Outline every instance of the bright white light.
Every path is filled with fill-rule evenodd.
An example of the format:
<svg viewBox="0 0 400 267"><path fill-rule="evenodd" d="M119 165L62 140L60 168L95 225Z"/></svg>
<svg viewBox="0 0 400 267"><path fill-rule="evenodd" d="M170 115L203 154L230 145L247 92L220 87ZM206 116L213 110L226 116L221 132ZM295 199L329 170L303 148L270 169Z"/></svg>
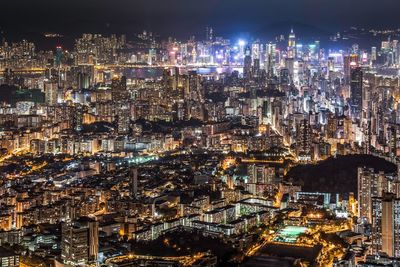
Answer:
<svg viewBox="0 0 400 267"><path fill-rule="evenodd" d="M238 41L239 46L245 46L246 43L244 39L243 41L242 39Z"/></svg>

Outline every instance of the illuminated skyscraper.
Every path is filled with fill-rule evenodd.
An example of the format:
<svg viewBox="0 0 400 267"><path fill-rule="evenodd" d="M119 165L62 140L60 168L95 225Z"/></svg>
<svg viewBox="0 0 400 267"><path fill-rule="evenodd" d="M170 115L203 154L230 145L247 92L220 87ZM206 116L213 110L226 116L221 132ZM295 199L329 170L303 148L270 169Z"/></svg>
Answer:
<svg viewBox="0 0 400 267"><path fill-rule="evenodd" d="M289 35L288 42L288 58L295 58L296 56L296 39L295 34L292 28L291 31Z"/></svg>
<svg viewBox="0 0 400 267"><path fill-rule="evenodd" d="M153 63L157 60L156 57L156 50L154 48L150 48L152 49L149 49L148 59L148 63L149 65L153 65Z"/></svg>
<svg viewBox="0 0 400 267"><path fill-rule="evenodd" d="M11 250L9 250L1 246L0 247L0 266L3 267L14 267L23 266L21 265L20 264L20 256Z"/></svg>
<svg viewBox="0 0 400 267"><path fill-rule="evenodd" d="M75 109L75 113L72 120L73 122L73 126L74 130L79 131L81 131L83 126L83 119L85 111L87 108L87 107L80 104L76 104Z"/></svg>
<svg viewBox="0 0 400 267"><path fill-rule="evenodd" d="M280 70L279 79L280 79L279 81L281 85L289 85L291 82L291 75L289 69L285 68L281 68Z"/></svg>
<svg viewBox="0 0 400 267"><path fill-rule="evenodd" d="M371 50L371 61L376 61L377 59L377 49L376 47L372 47Z"/></svg>
<svg viewBox="0 0 400 267"><path fill-rule="evenodd" d="M252 44L252 51L251 55L254 62L255 59L260 59L260 43L258 42L256 42Z"/></svg>
<svg viewBox="0 0 400 267"><path fill-rule="evenodd" d="M92 262L96 262L98 257L98 222L90 218L82 218L70 222L66 222L62 224L61 257L65 264L75 266L82 266Z"/></svg>
<svg viewBox="0 0 400 267"><path fill-rule="evenodd" d="M362 168L358 168L358 217L362 223L372 223L372 198L377 197L381 197L383 192L388 192L388 183L384 173L383 172L375 173L374 169Z"/></svg>
<svg viewBox="0 0 400 267"><path fill-rule="evenodd" d="M311 137L312 132L309 120L305 119L304 118L297 126L297 131L296 129L297 134L296 147L299 158L306 161L311 160Z"/></svg>
<svg viewBox="0 0 400 267"><path fill-rule="evenodd" d="M398 126L396 125L392 125L390 128L389 136L390 152L390 156L394 159L396 158L397 154L397 145L398 133Z"/></svg>
<svg viewBox="0 0 400 267"><path fill-rule="evenodd" d="M138 184L138 172L137 168L132 168L131 170L130 168L130 173L131 191L131 197L132 199L136 199L137 198Z"/></svg>
<svg viewBox="0 0 400 267"><path fill-rule="evenodd" d="M55 59L54 62L54 66L57 68L61 67L62 57L63 53L62 55L62 48L61 46L57 46L56 49Z"/></svg>
<svg viewBox="0 0 400 267"><path fill-rule="evenodd" d="M344 56L344 67L343 65L344 71L344 81L346 85L350 84L351 73L351 69L358 66L358 55L354 54L352 54L350 55Z"/></svg>
<svg viewBox="0 0 400 267"><path fill-rule="evenodd" d="M214 38L213 29L212 27L206 27L206 41L208 41L212 42Z"/></svg>
<svg viewBox="0 0 400 267"><path fill-rule="evenodd" d="M266 53L265 58L264 69L266 70L268 77L273 77L274 75L275 57L276 49L276 45L272 43L268 43L266 46Z"/></svg>
<svg viewBox="0 0 400 267"><path fill-rule="evenodd" d="M56 82L52 81L45 81L44 84L45 100L47 105L53 106L57 104L58 90L58 85Z"/></svg>
<svg viewBox="0 0 400 267"><path fill-rule="evenodd" d="M359 67L352 67L351 70L350 77L351 103L353 113L357 118L361 118L362 107L363 101L363 73L361 68Z"/></svg>
<svg viewBox="0 0 400 267"><path fill-rule="evenodd" d="M90 86L91 81L90 76L88 73L80 72L78 74L78 89L88 89Z"/></svg>
<svg viewBox="0 0 400 267"><path fill-rule="evenodd" d="M117 128L118 134L125 134L129 133L130 125L130 106L129 102L120 102L117 106L116 115L117 113Z"/></svg>
<svg viewBox="0 0 400 267"><path fill-rule="evenodd" d="M376 254L380 252L386 253L390 257L400 257L400 199L396 198L395 194L386 193L381 197L376 197L372 198L372 252Z"/></svg>
<svg viewBox="0 0 400 267"><path fill-rule="evenodd" d="M260 52L260 43L258 42L256 42L252 44L252 55L251 53L253 64L253 70L252 72L254 76L258 76L259 75L260 67L260 61L261 57Z"/></svg>
<svg viewBox="0 0 400 267"><path fill-rule="evenodd" d="M245 51L244 60L243 77L247 79L250 79L251 77L251 66L252 68L251 59L251 52L250 47L247 46Z"/></svg>
<svg viewBox="0 0 400 267"><path fill-rule="evenodd" d="M117 101L125 101L129 99L129 93L127 90L126 78L127 77L123 76L119 79L118 77L113 77L111 85L112 99L114 102Z"/></svg>

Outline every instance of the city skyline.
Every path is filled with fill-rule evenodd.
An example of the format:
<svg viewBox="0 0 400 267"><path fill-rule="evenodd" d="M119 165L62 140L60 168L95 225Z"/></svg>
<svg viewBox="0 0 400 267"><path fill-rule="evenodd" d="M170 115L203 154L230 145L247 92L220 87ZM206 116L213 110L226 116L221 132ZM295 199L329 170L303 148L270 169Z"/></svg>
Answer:
<svg viewBox="0 0 400 267"><path fill-rule="evenodd" d="M282 266L305 267L359 267L400 266L400 28L396 25L400 2L389 1L240 0L148 0L24 1L6 1L0 21L1 34L0 43L0 266L5 267L141 267L261 267Z"/></svg>

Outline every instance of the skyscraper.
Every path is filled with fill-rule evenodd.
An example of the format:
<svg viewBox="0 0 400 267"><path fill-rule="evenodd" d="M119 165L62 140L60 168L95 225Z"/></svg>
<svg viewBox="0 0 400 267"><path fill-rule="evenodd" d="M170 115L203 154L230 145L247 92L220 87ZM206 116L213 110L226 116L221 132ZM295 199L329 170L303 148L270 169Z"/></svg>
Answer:
<svg viewBox="0 0 400 267"><path fill-rule="evenodd" d="M371 61L376 61L377 59L377 49L376 47L372 47L371 50Z"/></svg>
<svg viewBox="0 0 400 267"><path fill-rule="evenodd" d="M114 77L112 80L111 86L112 98L113 101L121 101L128 100L129 96L129 91L128 93L127 88L126 77L124 76L120 77L122 78Z"/></svg>
<svg viewBox="0 0 400 267"><path fill-rule="evenodd" d="M276 45L272 43L268 43L266 46L266 51L264 67L267 73L267 76L270 78L274 76L275 57L276 49Z"/></svg>
<svg viewBox="0 0 400 267"><path fill-rule="evenodd" d="M343 67L344 75L344 82L347 86L348 85L350 84L351 76L351 69L358 66L358 55L354 54L349 55L345 56L344 57L344 63Z"/></svg>
<svg viewBox="0 0 400 267"><path fill-rule="evenodd" d="M53 106L57 104L58 90L58 86L56 82L52 81L45 81L44 84L45 100L47 105Z"/></svg>
<svg viewBox="0 0 400 267"><path fill-rule="evenodd" d="M130 121L130 106L129 102L122 102L117 105L116 115L117 113L117 128L118 134L125 134L129 133Z"/></svg>
<svg viewBox="0 0 400 267"><path fill-rule="evenodd" d="M289 35L288 42L288 58L295 58L296 56L296 37L294 32L292 28L291 31Z"/></svg>
<svg viewBox="0 0 400 267"><path fill-rule="evenodd" d="M395 194L390 193L386 193L381 197L376 197L372 198L372 252L377 253L381 252L386 253L390 257L400 257L400 199L396 198Z"/></svg>
<svg viewBox="0 0 400 267"><path fill-rule="evenodd" d="M244 60L243 77L247 79L250 79L251 77L251 64L252 66L251 57L251 51L249 46L247 46L245 51Z"/></svg>
<svg viewBox="0 0 400 267"><path fill-rule="evenodd" d="M185 100L194 100L199 101L201 100L201 96L199 95L200 85L200 77L198 76L196 71L189 71L186 81L186 83L184 86L184 90L183 95Z"/></svg>
<svg viewBox="0 0 400 267"><path fill-rule="evenodd" d="M206 41L208 41L212 42L214 38L213 29L212 27L206 27Z"/></svg>
<svg viewBox="0 0 400 267"><path fill-rule="evenodd" d="M5 248L0 246L0 266L3 267L16 267L20 266L20 256L18 255L14 252Z"/></svg>
<svg viewBox="0 0 400 267"><path fill-rule="evenodd" d="M62 237L61 246L62 252L61 256L65 264L74 266L83 265L97 260L98 256L98 222L90 218L85 217L74 221L66 222L62 224Z"/></svg>
<svg viewBox="0 0 400 267"><path fill-rule="evenodd" d="M62 48L61 46L57 46L56 49L56 53L54 62L54 66L57 68L61 67L62 57L63 55Z"/></svg>
<svg viewBox="0 0 400 267"><path fill-rule="evenodd" d="M252 51L251 55L252 57L253 67L252 72L254 76L258 76L259 75L260 67L261 53L260 55L261 48L260 43L257 41L252 44Z"/></svg>
<svg viewBox="0 0 400 267"><path fill-rule="evenodd" d="M74 106L75 113L72 119L73 123L73 126L74 130L79 131L81 131L83 127L84 118L84 114L87 109L87 107L80 104L77 104L75 108Z"/></svg>
<svg viewBox="0 0 400 267"><path fill-rule="evenodd" d="M384 173L383 172L375 173L373 169L363 168L359 167L358 170L358 216L362 223L372 223L372 198L377 197L381 197L383 192L388 192L388 183Z"/></svg>
<svg viewBox="0 0 400 267"><path fill-rule="evenodd" d="M137 168L131 168L130 170L130 174L131 192L131 198L135 199L137 198L138 184L138 172Z"/></svg>
<svg viewBox="0 0 400 267"><path fill-rule="evenodd" d="M303 119L297 126L297 138L296 142L297 154L298 155L300 159L308 161L309 160L311 160L311 127L309 122L307 119Z"/></svg>
<svg viewBox="0 0 400 267"><path fill-rule="evenodd" d="M363 73L361 68L359 67L353 67L351 68L350 77L350 81L351 101L352 111L356 118L361 118L362 107L363 99Z"/></svg>

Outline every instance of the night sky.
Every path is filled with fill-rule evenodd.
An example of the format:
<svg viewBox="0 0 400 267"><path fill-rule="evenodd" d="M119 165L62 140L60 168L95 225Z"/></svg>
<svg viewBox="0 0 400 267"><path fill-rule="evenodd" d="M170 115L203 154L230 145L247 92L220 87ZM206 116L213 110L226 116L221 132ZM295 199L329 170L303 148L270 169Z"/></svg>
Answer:
<svg viewBox="0 0 400 267"><path fill-rule="evenodd" d="M79 34L83 32L122 33L132 33L146 28L163 36L173 36L185 38L192 34L201 34L207 25L213 26L218 34L229 36L239 33L245 33L262 35L289 27L292 25L313 31L324 33L341 30L350 26L400 27L399 13L400 7L400 0L199 0L49 0L2 0L0 11L0 26L7 35L13 35L49 31L67 34Z"/></svg>

